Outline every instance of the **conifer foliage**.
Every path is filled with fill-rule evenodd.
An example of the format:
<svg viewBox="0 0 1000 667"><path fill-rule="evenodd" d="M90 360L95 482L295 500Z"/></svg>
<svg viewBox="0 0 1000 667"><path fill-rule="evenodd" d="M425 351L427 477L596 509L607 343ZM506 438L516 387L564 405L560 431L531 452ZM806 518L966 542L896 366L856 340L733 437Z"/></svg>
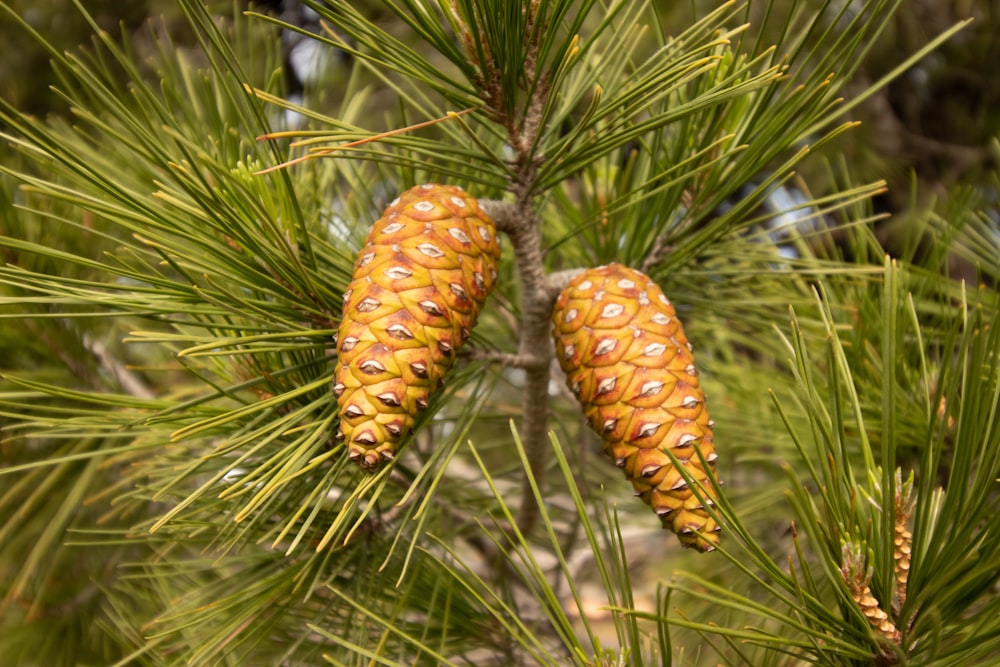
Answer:
<svg viewBox="0 0 1000 667"><path fill-rule="evenodd" d="M990 664L997 661L1000 560L1000 313L995 225L990 216L956 208L954 215L921 217L900 257L887 258L873 230L880 181L858 184L843 160L820 155L853 127L852 114L871 92L849 86L864 57L891 26L899 0L682 3L629 0L306 0L316 31L255 9L221 18L197 0L175 2L183 16L124 42L94 27L94 42L70 51L46 42L45 30L0 1L5 26L35 39L54 65L53 88L71 114L40 119L0 99L0 631L0 665L208 665L791 665ZM280 31L296 31L344 68L309 80L300 101L285 96ZM949 279L950 242L983 273L982 289ZM957 24L896 64L882 85L962 27ZM652 515L629 494L638 495L682 542L651 528Z"/></svg>

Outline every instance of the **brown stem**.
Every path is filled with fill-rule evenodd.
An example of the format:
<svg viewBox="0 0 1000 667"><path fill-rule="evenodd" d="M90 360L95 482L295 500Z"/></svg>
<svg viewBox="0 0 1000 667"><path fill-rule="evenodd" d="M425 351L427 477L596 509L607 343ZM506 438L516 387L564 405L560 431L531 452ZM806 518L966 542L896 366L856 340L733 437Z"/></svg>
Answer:
<svg viewBox="0 0 1000 667"><path fill-rule="evenodd" d="M483 361L495 363L501 366L506 367L525 369L538 367L544 365L544 361L535 355L526 355L508 353L490 350L469 350L468 357L477 361Z"/></svg>
<svg viewBox="0 0 1000 667"><path fill-rule="evenodd" d="M572 280L582 274L586 270L581 268L570 269L559 271L548 276L548 286L553 303L554 303L558 296L568 285Z"/></svg>
<svg viewBox="0 0 1000 667"><path fill-rule="evenodd" d="M528 194L521 187L516 204L487 200L479 202L495 224L511 238L521 286L522 304L522 316L517 357L531 360L531 364L524 364L525 378L521 431L530 471L537 484L541 483L547 448L548 389L553 348L550 332L551 311L558 292L544 271L540 229ZM527 476L522 487L522 502L517 519L517 524L523 533L528 534L538 519L538 508Z"/></svg>
<svg viewBox="0 0 1000 667"><path fill-rule="evenodd" d="M523 81L532 82L531 99L522 117L510 114L504 101L511 100L516 91L506 90L498 69L487 68L483 89L485 98L506 130L508 144L515 152L509 190L514 202L484 201L480 204L512 242L521 287L522 313L517 357L533 361L524 367L525 379L521 432L531 475L540 486L546 457L549 371L554 352L550 332L550 315L556 296L544 269L541 230L534 206L534 187L542 156L536 153L536 142L549 87L547 75L537 76L539 36L544 30L534 30L540 3L533 0L528 7L528 28L525 33L527 45ZM539 511L527 474L522 485L522 503L516 520L521 531L528 536L537 521Z"/></svg>
<svg viewBox="0 0 1000 667"><path fill-rule="evenodd" d="M150 399L156 397L155 393L138 375L133 372L113 354L106 347L102 342L85 334L82 340L83 344L91 353L101 366L113 376L122 389L131 395L139 398Z"/></svg>
<svg viewBox="0 0 1000 667"><path fill-rule="evenodd" d="M479 203L481 207L493 221L498 230L510 236L515 229L524 225L519 219L517 210L512 204L498 200L486 199L480 199Z"/></svg>

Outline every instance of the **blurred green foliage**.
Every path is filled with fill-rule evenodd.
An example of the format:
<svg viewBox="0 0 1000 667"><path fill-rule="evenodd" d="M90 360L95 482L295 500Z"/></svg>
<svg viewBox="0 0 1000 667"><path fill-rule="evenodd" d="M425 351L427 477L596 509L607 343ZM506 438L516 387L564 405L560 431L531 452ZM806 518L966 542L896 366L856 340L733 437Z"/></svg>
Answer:
<svg viewBox="0 0 1000 667"><path fill-rule="evenodd" d="M19 29L11 18L0 13L0 60L3 64L0 74L0 86L6 99L24 111L41 115L54 110L63 110L60 101L48 88L52 82L49 55L28 32ZM13 0L9 4L32 28L45 35L56 47L64 50L75 49L90 42L93 29L70 0ZM115 0L86 0L86 8L101 28L115 34L120 24L127 33L135 31L149 15L151 8L150 0L130 0L126 2Z"/></svg>
<svg viewBox="0 0 1000 667"><path fill-rule="evenodd" d="M948 194L950 188L963 184L980 187L984 203L995 203L999 194L989 187L988 175L998 159L988 151L990 139L1000 135L1000 67L988 66L1000 53L1000 4L995 0L909 0L903 3L882 39L875 44L849 88L858 91L889 73L904 57L959 21L973 17L973 22L933 54L865 102L855 116L863 121L861 128L839 139L827 152L846 155L854 176L861 180L886 179L890 186L882 202L883 209L897 214L913 206L915 191L922 202ZM66 111L61 100L51 92L50 56L30 34L16 28L9 17L0 16L0 90L15 107L40 115L54 111ZM100 27L113 35L127 34L138 51L151 50L157 34L147 28L149 18L165 18L173 39L182 41L186 28L174 0L82 0L82 4ZM75 49L91 41L92 28L70 0L14 0L8 4L58 49ZM677 33L697 15L702 15L719 3L707 0L668 4L661 11L666 34ZM375 2L354 3L393 33L404 27ZM747 14L754 31L758 29L768 2L750 2ZM761 36L762 43L774 42L783 24L772 21ZM205 4L221 14L232 14L233 3L223 0L211 0ZM330 102L338 100L336 91L313 91ZM773 2L776 14L784 13L791 1ZM265 4L280 5L288 11L298 0ZM830 3L812 0L816 9ZM238 5L245 7L254 4L241 1Z"/></svg>

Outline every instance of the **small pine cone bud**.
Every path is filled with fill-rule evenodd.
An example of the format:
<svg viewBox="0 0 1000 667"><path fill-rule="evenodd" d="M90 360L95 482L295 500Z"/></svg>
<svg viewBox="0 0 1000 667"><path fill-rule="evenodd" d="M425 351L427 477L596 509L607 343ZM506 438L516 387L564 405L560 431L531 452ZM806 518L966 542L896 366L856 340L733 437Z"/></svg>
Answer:
<svg viewBox="0 0 1000 667"><path fill-rule="evenodd" d="M716 457L712 429L690 346L673 307L656 284L643 274L618 263L586 271L571 281L558 298L553 317L556 352L570 388L579 400L588 423L602 438L604 451L632 482L636 494L657 513L664 527L674 531L683 545L703 551L713 550L718 543L720 528L666 452L670 452L691 478L700 483L703 502L711 504L716 497L713 484Z"/></svg>
<svg viewBox="0 0 1000 667"><path fill-rule="evenodd" d="M416 416L428 406L429 395L441 385L460 347L468 338L488 294L496 282L500 252L494 222L480 209L477 200L455 186L423 185L409 189L390 204L372 228L354 266L352 281L344 293L343 316L338 332L338 354L333 388L340 410L340 425L337 438L345 441L351 459L358 461L365 470L373 471L394 457L397 447L412 430Z"/></svg>
<svg viewBox="0 0 1000 667"><path fill-rule="evenodd" d="M871 593L870 589L867 585L852 594L854 598L872 627L882 636L897 643L900 641L900 634L893 622L881 608L878 601Z"/></svg>
<svg viewBox="0 0 1000 667"><path fill-rule="evenodd" d="M898 644L901 636L896 626L881 607L879 601L873 596L869 586L872 574L864 566L864 560L859 546L848 543L843 546L841 573L843 579L852 597L871 626L879 635Z"/></svg>
<svg viewBox="0 0 1000 667"><path fill-rule="evenodd" d="M910 563L912 540L912 535L906 528L905 524L901 524L897 522L895 526L894 549L895 569L897 588L897 594L900 606L905 603Z"/></svg>
<svg viewBox="0 0 1000 667"><path fill-rule="evenodd" d="M894 566L896 582L896 594L900 608L905 603L907 595L907 588L912 546L912 534L907 530L908 521L913 507L912 498L913 478L912 473L906 482L902 481L902 471L896 470L896 495L894 501Z"/></svg>

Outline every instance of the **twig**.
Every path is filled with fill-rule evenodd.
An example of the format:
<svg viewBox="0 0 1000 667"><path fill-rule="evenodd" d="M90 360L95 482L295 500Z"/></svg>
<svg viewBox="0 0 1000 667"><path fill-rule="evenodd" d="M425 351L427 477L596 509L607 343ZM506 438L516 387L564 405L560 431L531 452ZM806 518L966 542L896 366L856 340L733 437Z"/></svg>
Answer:
<svg viewBox="0 0 1000 667"><path fill-rule="evenodd" d="M114 377L118 384L130 395L144 399L151 399L155 397L154 391L137 375L131 371L109 351L106 345L100 341L86 334L82 335L82 344L93 356L102 367Z"/></svg>
<svg viewBox="0 0 1000 667"><path fill-rule="evenodd" d="M473 360L491 362L496 363L504 367L508 367L524 369L535 368L542 366L547 365L545 361L535 355L528 355L514 354L500 351L472 349L468 353L468 357Z"/></svg>
<svg viewBox="0 0 1000 667"><path fill-rule="evenodd" d="M580 268L576 269L568 269L548 275L548 287L553 304L558 296L568 285L572 280L583 273L585 269Z"/></svg>
<svg viewBox="0 0 1000 667"><path fill-rule="evenodd" d="M486 53L486 62L481 63L481 96L506 131L508 144L515 152L509 190L514 202L484 200L480 202L497 226L512 242L521 288L522 316L516 357L534 360L526 367L521 430L531 475L541 484L546 457L547 437L549 369L554 354L550 331L551 310L557 295L544 269L540 224L534 208L534 199L538 168L543 158L536 153L536 142L549 89L549 80L546 74L537 75L539 38L546 30L534 25L540 7L536 1L527 6L529 27L525 34L527 45L523 80L530 83L531 96L523 116L511 113L509 104L515 92L506 89L492 53ZM522 500L516 521L523 534L528 535L539 518L539 510L528 478L526 474L522 483Z"/></svg>
<svg viewBox="0 0 1000 667"><path fill-rule="evenodd" d="M481 207L493 221L498 231L511 235L514 230L520 226L517 216L517 209L509 203L498 200L484 199L480 199L479 203Z"/></svg>
<svg viewBox="0 0 1000 667"><path fill-rule="evenodd" d="M674 244L670 242L671 236L664 232L657 236L652 248L639 268L642 273L649 273L668 255L674 250ZM687 211L688 216L695 212L695 194L689 189L682 192L681 197L681 204ZM698 209L703 208L703 206L699 206Z"/></svg>
<svg viewBox="0 0 1000 667"><path fill-rule="evenodd" d="M672 251L674 245L666 242L666 235L662 235L657 237L651 250L639 268L642 273L648 273L659 264L662 259Z"/></svg>
<svg viewBox="0 0 1000 667"><path fill-rule="evenodd" d="M524 368L525 374L521 431L532 476L541 483L546 458L549 370L553 355L553 346L550 333L550 317L563 275L556 284L545 273L543 268L540 230L529 195L522 191L516 204L488 200L480 202L484 209L511 240L520 277L523 307L518 349L511 359L530 360L530 364L519 366ZM538 508L527 475L522 486L522 503L517 518L517 524L523 533L529 534L538 519Z"/></svg>

